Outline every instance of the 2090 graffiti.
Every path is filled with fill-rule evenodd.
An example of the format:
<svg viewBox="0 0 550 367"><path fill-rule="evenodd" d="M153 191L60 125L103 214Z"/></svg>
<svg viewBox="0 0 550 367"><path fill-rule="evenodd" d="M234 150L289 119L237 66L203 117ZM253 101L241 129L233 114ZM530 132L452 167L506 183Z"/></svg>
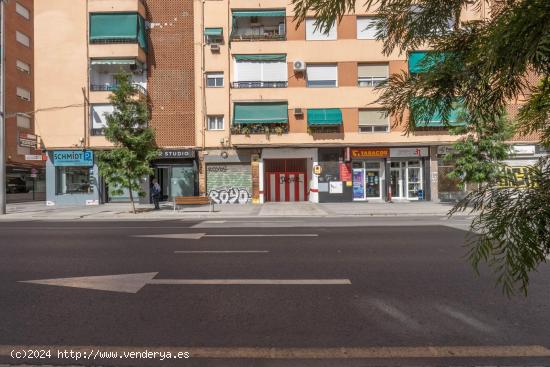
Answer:
<svg viewBox="0 0 550 367"><path fill-rule="evenodd" d="M245 204L250 201L251 195L247 189L241 188L226 188L212 189L207 195L217 204Z"/></svg>

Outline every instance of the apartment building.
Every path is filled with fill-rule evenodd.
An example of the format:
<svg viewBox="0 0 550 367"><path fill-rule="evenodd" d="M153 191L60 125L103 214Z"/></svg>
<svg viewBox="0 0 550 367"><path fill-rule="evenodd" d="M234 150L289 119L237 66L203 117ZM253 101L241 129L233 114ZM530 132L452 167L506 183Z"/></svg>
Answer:
<svg viewBox="0 0 550 367"><path fill-rule="evenodd" d="M106 118L113 110L108 98L116 86L115 75L122 70L131 74L133 83L147 100L151 112L150 124L156 132L156 141L162 153L153 163L155 174L162 185L164 197L198 194L198 166L196 162L195 139L194 64L193 44L194 20L192 1L170 0L42 0L35 3L35 38L36 121L37 129L46 152L47 199L48 205L96 205L100 203L128 200L129 192L116 196L99 175L97 164L97 152L112 148L104 136ZM150 178L143 178L143 188L148 191Z"/></svg>
<svg viewBox="0 0 550 367"><path fill-rule="evenodd" d="M7 202L14 202L38 200L44 200L45 189L44 176L44 166L41 151L37 145L37 137L34 131L34 83L33 79L34 69L34 44L33 29L34 5L32 0L15 0L4 3L5 14L1 14L4 20L4 47L3 51L5 59L5 104L6 119L5 123L6 143L6 182Z"/></svg>
<svg viewBox="0 0 550 367"><path fill-rule="evenodd" d="M413 134L405 135L402 121L390 121L378 103L374 87L394 73L420 73L420 62L428 50L411 50L405 54L383 55L381 42L375 40L375 31L370 25L375 14L369 13L358 2L355 14L345 16L327 34L318 29L314 17L297 26L293 18L292 5L270 0L262 0L253 4L245 0L195 1L195 13L202 15L195 25L196 54L203 56L196 59L197 141L202 149L200 156L201 172L200 191L220 203L271 202L288 201L339 202L388 200L447 200L460 195L458 186L446 177L450 169L442 158L457 137L449 134L438 113ZM465 8L462 15L463 22L487 16L486 8L476 9ZM527 148L518 148L517 152L536 155L534 144ZM457 114L450 116L451 124L458 123Z"/></svg>

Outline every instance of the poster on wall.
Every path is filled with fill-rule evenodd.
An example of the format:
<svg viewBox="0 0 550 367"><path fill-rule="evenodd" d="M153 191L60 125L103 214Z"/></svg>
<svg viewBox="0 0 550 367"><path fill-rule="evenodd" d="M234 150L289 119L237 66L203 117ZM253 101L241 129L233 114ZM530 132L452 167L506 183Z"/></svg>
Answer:
<svg viewBox="0 0 550 367"><path fill-rule="evenodd" d="M353 199L364 199L364 179L363 170L354 170L353 173Z"/></svg>
<svg viewBox="0 0 550 367"><path fill-rule="evenodd" d="M329 193L332 194L342 194L343 192L343 185L342 181L333 181L329 182Z"/></svg>
<svg viewBox="0 0 550 367"><path fill-rule="evenodd" d="M351 163L348 163L340 162L339 166L340 170L340 181L345 181L343 182L352 181Z"/></svg>

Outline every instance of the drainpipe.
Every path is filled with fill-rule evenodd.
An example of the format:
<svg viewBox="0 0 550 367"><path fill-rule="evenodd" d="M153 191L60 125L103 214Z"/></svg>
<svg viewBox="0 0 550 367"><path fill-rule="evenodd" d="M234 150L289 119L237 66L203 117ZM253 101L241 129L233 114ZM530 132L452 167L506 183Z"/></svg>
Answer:
<svg viewBox="0 0 550 367"><path fill-rule="evenodd" d="M231 105L231 89L232 91L231 82L231 42L230 38L231 32L229 32L230 28L232 32L232 17L230 5L230 0L228 0L227 5L228 21L228 42L227 40L228 48L227 56L228 60L228 73L227 77L228 83L228 112L229 110L227 123L228 129L228 145L231 149L232 145L231 138L232 138L231 129L231 116L232 118L231 110L232 112Z"/></svg>
<svg viewBox="0 0 550 367"><path fill-rule="evenodd" d="M5 16L5 5L4 0L0 0L0 63L0 120L0 215L6 214L6 168L5 135L5 118L6 114L5 107L5 32L4 20Z"/></svg>
<svg viewBox="0 0 550 367"><path fill-rule="evenodd" d="M205 149L206 141L205 143L206 135L206 123L207 115L206 117L207 110L205 84L205 50L206 44L204 35L205 15L205 0L202 0L201 3L201 51L201 77L202 99L202 124L201 128L202 144L202 150L204 154Z"/></svg>

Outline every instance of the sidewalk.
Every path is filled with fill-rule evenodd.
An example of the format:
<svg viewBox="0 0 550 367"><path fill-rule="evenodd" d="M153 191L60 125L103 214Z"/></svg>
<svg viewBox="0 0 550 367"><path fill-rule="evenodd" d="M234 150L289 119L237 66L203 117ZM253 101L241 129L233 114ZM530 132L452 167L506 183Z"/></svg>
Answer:
<svg viewBox="0 0 550 367"><path fill-rule="evenodd" d="M209 212L209 206L186 206L173 212L171 202L161 205L162 210L154 211L152 205L136 205L138 214L131 213L131 205L127 203L106 204L97 206L59 207L47 207L44 202L34 202L32 203L8 204L8 215L0 218L0 220L100 220L163 220L223 218L278 217L341 217L374 216L378 217L391 216L446 216L453 205L447 203L425 202L412 202L390 203L379 202L331 203L318 204L307 202L277 203L267 203L260 205L249 204L243 205L215 205L215 212ZM458 215L467 215L467 213L461 213Z"/></svg>

